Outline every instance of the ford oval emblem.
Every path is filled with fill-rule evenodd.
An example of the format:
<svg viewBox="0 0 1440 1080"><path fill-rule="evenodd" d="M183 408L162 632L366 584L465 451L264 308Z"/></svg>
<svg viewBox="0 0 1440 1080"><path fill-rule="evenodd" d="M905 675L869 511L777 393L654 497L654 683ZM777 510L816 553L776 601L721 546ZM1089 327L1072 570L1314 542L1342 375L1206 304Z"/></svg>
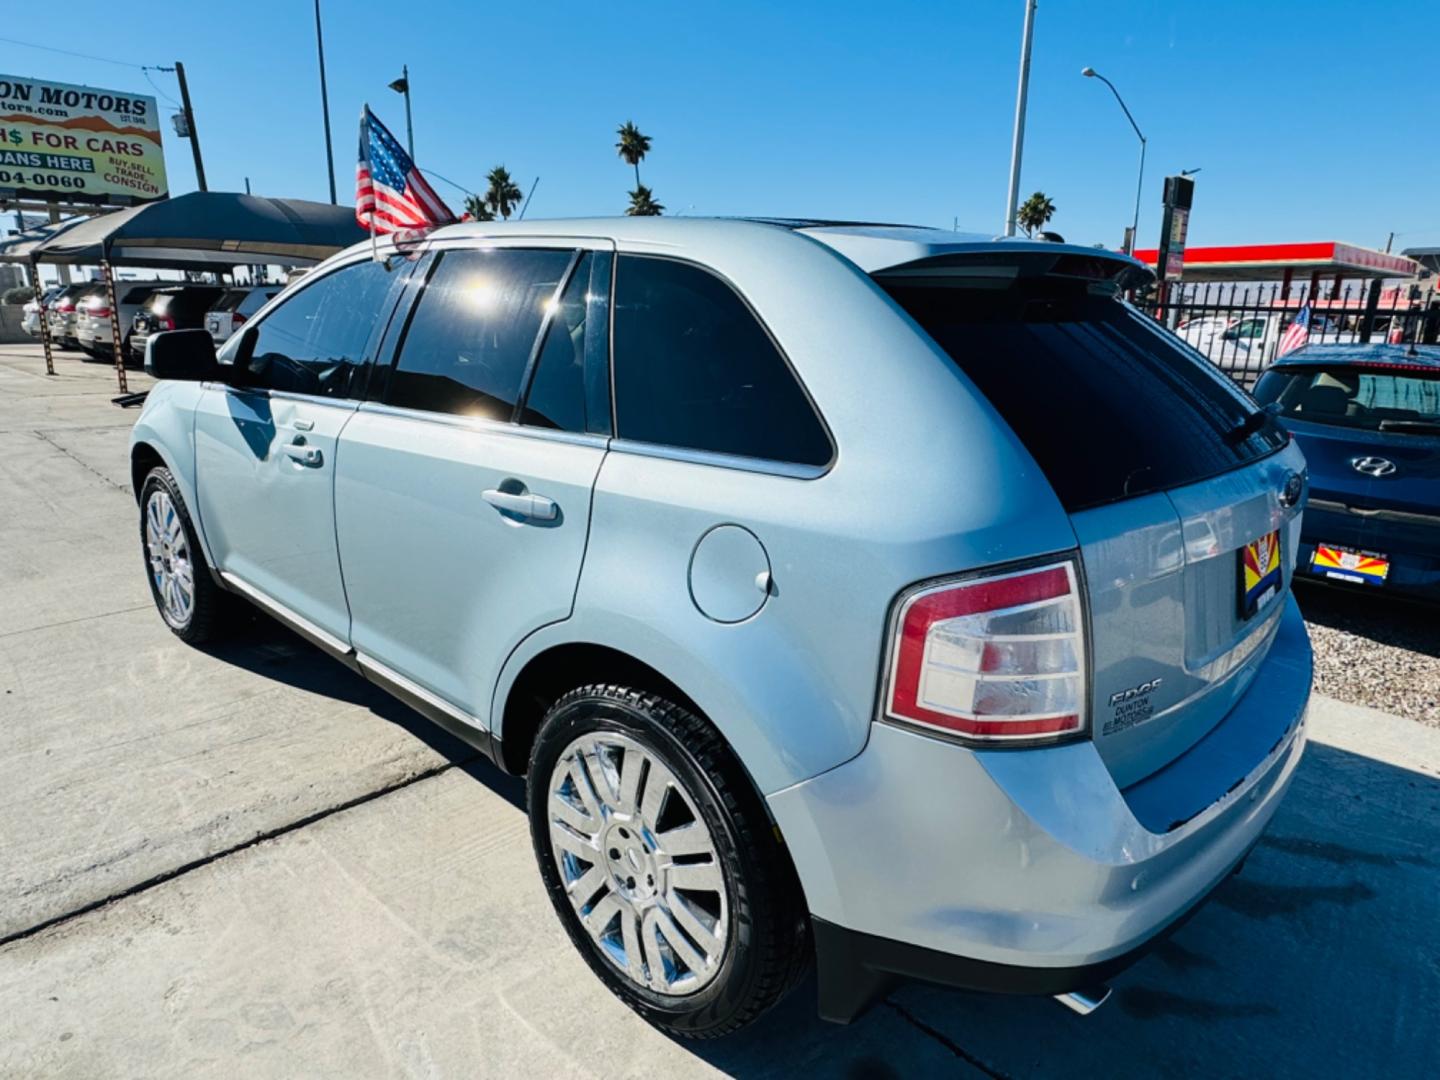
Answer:
<svg viewBox="0 0 1440 1080"><path fill-rule="evenodd" d="M1303 489L1303 479L1300 473L1292 471L1287 478L1279 494L1279 500L1282 507L1287 509L1293 507L1299 502Z"/></svg>

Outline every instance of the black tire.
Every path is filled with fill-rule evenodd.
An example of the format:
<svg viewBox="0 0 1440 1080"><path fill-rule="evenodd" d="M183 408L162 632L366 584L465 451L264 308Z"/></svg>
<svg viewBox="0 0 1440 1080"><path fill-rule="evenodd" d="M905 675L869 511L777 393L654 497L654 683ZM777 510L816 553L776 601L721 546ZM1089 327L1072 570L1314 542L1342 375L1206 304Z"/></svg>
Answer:
<svg viewBox="0 0 1440 1080"><path fill-rule="evenodd" d="M196 645L219 638L228 627L229 597L214 581L187 508L171 473L162 465L150 470L141 488L140 505L140 535L142 560L153 599L160 615L171 631L188 644ZM147 544L147 519L152 499L162 493L174 508L187 547L192 579L192 601L183 617L174 614L162 596L156 573L152 572L150 553Z"/></svg>
<svg viewBox="0 0 1440 1080"><path fill-rule="evenodd" d="M722 737L706 719L657 695L616 685L589 685L569 692L550 708L537 735L529 765L527 796L533 847L550 900L574 944L607 988L646 1020L669 1035L697 1040L727 1035L749 1024L784 996L804 976L811 958L808 915L793 867L756 791ZM662 994L632 980L604 955L584 926L565 892L550 835L548 806L552 771L574 741L591 733L622 733L660 761L682 785L710 833L725 884L730 916L723 957L710 982L688 996Z"/></svg>

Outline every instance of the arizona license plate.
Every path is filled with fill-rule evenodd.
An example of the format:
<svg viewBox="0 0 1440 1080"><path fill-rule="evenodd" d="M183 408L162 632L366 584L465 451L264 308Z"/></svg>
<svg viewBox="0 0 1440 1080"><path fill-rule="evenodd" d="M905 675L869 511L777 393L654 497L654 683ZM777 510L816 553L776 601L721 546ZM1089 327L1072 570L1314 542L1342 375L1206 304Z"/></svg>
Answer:
<svg viewBox="0 0 1440 1080"><path fill-rule="evenodd" d="M1316 575L1357 584L1381 586L1385 584L1390 566L1388 558L1383 554L1335 545L1317 544L1311 562L1311 571Z"/></svg>
<svg viewBox="0 0 1440 1080"><path fill-rule="evenodd" d="M1282 582L1280 551L1280 535L1278 529L1247 543L1239 552L1239 579L1240 613L1242 618L1250 618L1279 595Z"/></svg>

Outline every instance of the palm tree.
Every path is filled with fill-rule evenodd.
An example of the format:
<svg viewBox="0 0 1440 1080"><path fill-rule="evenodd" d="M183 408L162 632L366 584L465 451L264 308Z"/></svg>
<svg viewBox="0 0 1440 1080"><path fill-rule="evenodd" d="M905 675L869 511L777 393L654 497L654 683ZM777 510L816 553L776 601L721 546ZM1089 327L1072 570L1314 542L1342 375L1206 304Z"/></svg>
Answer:
<svg viewBox="0 0 1440 1080"><path fill-rule="evenodd" d="M634 167L637 189L640 187L639 165L651 148L651 138L640 131L632 121L628 121L617 129L619 140L616 145L618 155L625 161Z"/></svg>
<svg viewBox="0 0 1440 1080"><path fill-rule="evenodd" d="M484 197L477 194L471 194L466 196L464 203L465 210L472 220L484 222L494 220L494 215L486 203Z"/></svg>
<svg viewBox="0 0 1440 1080"><path fill-rule="evenodd" d="M1056 208L1051 199L1042 192L1036 190L1020 207L1017 214L1017 222L1024 230L1027 236L1033 236L1034 231L1043 228L1055 214Z"/></svg>
<svg viewBox="0 0 1440 1080"><path fill-rule="evenodd" d="M637 184L637 188L629 193L630 197L630 204L625 213L629 216L660 216L665 209L663 205L654 200L651 190L643 185Z"/></svg>
<svg viewBox="0 0 1440 1080"><path fill-rule="evenodd" d="M523 197L523 192L513 181L506 168L502 164L492 169L487 176L489 186L484 198L485 205L491 213L490 221L497 215L501 218L507 220Z"/></svg>

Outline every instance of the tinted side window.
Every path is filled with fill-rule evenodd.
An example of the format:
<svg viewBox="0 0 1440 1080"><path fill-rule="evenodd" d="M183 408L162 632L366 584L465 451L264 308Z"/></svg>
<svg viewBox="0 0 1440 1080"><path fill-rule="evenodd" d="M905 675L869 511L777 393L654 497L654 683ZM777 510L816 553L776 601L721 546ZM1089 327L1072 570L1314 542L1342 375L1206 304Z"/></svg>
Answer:
<svg viewBox="0 0 1440 1080"><path fill-rule="evenodd" d="M499 249L443 252L405 334L398 361L387 388L386 402L398 406L502 420L510 420L542 320L572 259L573 251Z"/></svg>
<svg viewBox="0 0 1440 1080"><path fill-rule="evenodd" d="M526 399L521 422L530 425L579 432L587 431L587 411L585 377L588 301L592 268L596 260L593 254L587 253L578 265L550 319L545 339Z"/></svg>
<svg viewBox="0 0 1440 1080"><path fill-rule="evenodd" d="M621 255L616 275L614 387L618 435L626 439L819 467L831 461L832 447L821 423L782 355L750 310L726 282L698 267L668 259Z"/></svg>
<svg viewBox="0 0 1440 1080"><path fill-rule="evenodd" d="M342 268L310 283L274 310L257 325L258 336L250 358L251 386L333 397L355 396L361 391L360 378L369 359L363 352L396 274L381 263L367 261Z"/></svg>

